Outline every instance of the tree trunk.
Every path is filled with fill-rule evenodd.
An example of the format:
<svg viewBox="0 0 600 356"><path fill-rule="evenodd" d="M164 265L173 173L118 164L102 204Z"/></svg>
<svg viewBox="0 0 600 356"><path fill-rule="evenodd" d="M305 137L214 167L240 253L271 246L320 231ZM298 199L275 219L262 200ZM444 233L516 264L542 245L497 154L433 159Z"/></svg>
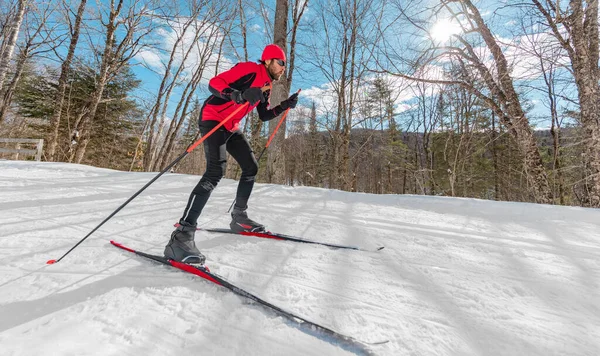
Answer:
<svg viewBox="0 0 600 356"><path fill-rule="evenodd" d="M283 145L286 129L286 122L284 121L272 141L269 148L267 163L267 178L269 183L283 184L285 179L285 155ZM277 0L276 5L274 29L274 43L283 49L287 53L287 30L289 5L287 0ZM270 100L271 106L275 106L288 97L291 83L288 80L289 73L285 73L280 80L273 82ZM269 134L272 135L280 119L279 117L269 121Z"/></svg>
<svg viewBox="0 0 600 356"><path fill-rule="evenodd" d="M307 158L308 160L308 172L310 172L309 176L308 185L312 186L316 186L318 183L318 165L320 161L320 155L318 150L319 142L319 138L317 128L317 120L316 107L314 102L313 102L311 110L309 126L309 153Z"/></svg>
<svg viewBox="0 0 600 356"><path fill-rule="evenodd" d="M12 97L22 74L24 66L26 61L29 56L29 48L27 45L20 54L16 64L15 72L8 87L5 88L5 90L0 99L0 124L4 120L7 111L10 106L12 101Z"/></svg>
<svg viewBox="0 0 600 356"><path fill-rule="evenodd" d="M492 143L491 147L492 153L493 167L494 195L496 201L500 200L499 174L498 161L498 152L497 143L498 135L496 131L496 119L493 111L491 115L492 129Z"/></svg>
<svg viewBox="0 0 600 356"><path fill-rule="evenodd" d="M79 164L82 162L86 149L91 137L92 125L107 82L108 73L104 69L97 83L96 89L92 97L88 113L86 114L81 122L79 131L81 136L80 141L76 145L76 149L74 155L74 161Z"/></svg>
<svg viewBox="0 0 600 356"><path fill-rule="evenodd" d="M493 35L483 19L479 11L470 0L460 0L466 6L471 17L477 25L477 29L492 54L497 72L497 80L482 63L476 63L477 68L494 96L500 103L500 107L495 104L491 106L500 117L501 122L508 127L511 134L515 139L524 157L524 169L530 192L536 202L541 203L552 203L551 192L547 176L538 147L537 142L513 85L513 82L507 60ZM472 47L463 41L472 57L478 58Z"/></svg>
<svg viewBox="0 0 600 356"><path fill-rule="evenodd" d="M186 86L175 111L175 115L172 120L162 148L158 156L159 165L157 166L158 170L164 169L169 163L171 154L177 138L177 136L186 118L186 114L194 93L201 78L204 70L204 65L200 65L197 69L192 79Z"/></svg>
<svg viewBox="0 0 600 356"><path fill-rule="evenodd" d="M580 108L580 118L584 133L585 141L585 161L587 161L586 179L590 189L587 197L584 201L585 205L593 207L600 207L600 82L600 72L598 66L599 55L598 50L599 43L598 28L598 1L588 1L587 8L583 9L582 1L570 1L578 5L572 5L574 15L572 19L571 40L574 48L572 61L576 84L578 88L578 93Z"/></svg>
<svg viewBox="0 0 600 356"><path fill-rule="evenodd" d="M0 92L2 92L7 74L9 70L10 64L20 29L28 4L28 0L19 0L17 12L12 20L7 26L8 28L6 31L7 37L3 45L3 49L0 58ZM2 122L2 118L0 118L0 123Z"/></svg>
<svg viewBox="0 0 600 356"><path fill-rule="evenodd" d="M349 151L350 145L350 139L352 126L355 90L356 85L355 80L358 74L357 69L358 65L356 57L356 50L359 24L358 13L358 5L356 0L352 4L349 22L350 34L346 55L348 56L349 64L348 70L350 75L348 83L349 87L348 100L347 104L344 94L343 101L343 121L342 138L340 150L339 175L340 181L340 188L344 190L350 191L352 187L352 182L350 178L350 155Z"/></svg>
<svg viewBox="0 0 600 356"><path fill-rule="evenodd" d="M569 55L577 88L580 108L580 121L583 127L585 148L584 169L585 184L589 189L583 199L583 205L600 208L600 77L600 70L598 66L599 57L598 4L597 0L586 1L586 7L583 0L570 0L568 8L569 14L563 14L561 7L547 1L549 10L543 7L539 0L532 0L537 9L545 18L549 26L561 45ZM565 38L562 32L563 27L567 32L569 36ZM559 27L559 22L564 22L564 26ZM551 12L555 12L554 16Z"/></svg>
<svg viewBox="0 0 600 356"><path fill-rule="evenodd" d="M58 135L62 112L65 102L66 88L71 65L78 42L83 14L86 6L87 0L81 0L76 16L68 52L66 57L61 66L61 71L59 79L55 102L56 104L50 123L49 131L46 137L47 147L47 159L53 162L56 158L56 151L58 143Z"/></svg>
<svg viewBox="0 0 600 356"><path fill-rule="evenodd" d="M164 122L164 117L170 96L177 80L177 76L183 69L185 60L182 60L175 74L171 73L172 68L185 35L194 21L194 16L188 18L182 29L181 33L173 44L172 47L169 60L165 68L165 72L160 84L155 102L149 114L150 120L149 127L148 138L143 159L144 171L151 171L154 167L156 159L156 150L158 145L157 140L160 133L155 133L156 123L161 113L161 121L158 126L158 130L161 130L162 123ZM189 54L190 47L186 55Z"/></svg>
<svg viewBox="0 0 600 356"><path fill-rule="evenodd" d="M162 170L162 165L166 166L168 162L168 156L170 155L174 140L183 122L183 117L202 75L208 55L209 54L205 52L211 48L207 44L204 54L200 57L201 62L198 66L191 79L187 84L175 110L175 117L172 118L171 123L160 150L158 148L158 144L156 144L152 156L157 158L151 163L151 170ZM161 121L159 127L162 127L167 113L167 109L174 86L170 86L167 90L161 114ZM181 61L182 63L173 78L178 78L183 70L184 66L194 46L190 46ZM196 43L199 39L202 32L197 29L192 43ZM177 120L182 104L184 110L181 114L181 119Z"/></svg>
<svg viewBox="0 0 600 356"><path fill-rule="evenodd" d="M114 7L114 2L111 2L111 9L106 27L107 31L106 34L99 76L97 83L88 108L88 112L84 117L81 122L79 131L81 136L81 141L76 143L76 149L74 155L75 162L79 164L82 162L86 149L91 137L92 123L96 115L97 109L103 95L105 87L108 81L109 74L116 60L116 54L113 48L115 40L115 35L117 27L115 23L120 14L124 0L119 0L117 7Z"/></svg>

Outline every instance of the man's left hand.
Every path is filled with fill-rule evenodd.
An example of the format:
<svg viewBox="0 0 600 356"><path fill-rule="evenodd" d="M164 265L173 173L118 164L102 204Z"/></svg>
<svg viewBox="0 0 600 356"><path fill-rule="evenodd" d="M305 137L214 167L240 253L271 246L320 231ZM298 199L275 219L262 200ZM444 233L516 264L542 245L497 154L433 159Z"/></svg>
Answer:
<svg viewBox="0 0 600 356"><path fill-rule="evenodd" d="M280 103L281 108L285 110L296 107L298 100L298 93L294 93L294 94L289 97L289 98L285 100Z"/></svg>

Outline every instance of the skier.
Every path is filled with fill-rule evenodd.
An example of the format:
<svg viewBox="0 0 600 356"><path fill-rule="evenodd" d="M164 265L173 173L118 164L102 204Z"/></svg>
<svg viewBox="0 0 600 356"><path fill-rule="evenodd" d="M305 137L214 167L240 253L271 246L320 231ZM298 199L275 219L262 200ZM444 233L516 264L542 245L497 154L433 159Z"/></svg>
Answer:
<svg viewBox="0 0 600 356"><path fill-rule="evenodd" d="M298 100L298 93L294 94L274 108L269 108L270 85L273 80L280 80L285 70L286 57L283 50L275 44L269 44L264 49L259 63L251 62L239 63L229 70L219 74L209 81L209 89L212 95L207 98L200 112L199 125L201 134L205 135L247 101L248 105L203 141L207 166L206 170L199 182L190 194L187 204L177 227L172 233L164 252L165 257L185 263L204 264L205 258L195 246L194 239L198 219L212 192L224 174L226 167L226 151L234 158L243 170L238 186L235 203L231 216L230 228L235 231L265 231L264 226L247 217L247 203L252 191L258 168L257 162L249 143L239 128L239 122L256 106L261 121L268 121L278 116L289 108L294 108Z"/></svg>

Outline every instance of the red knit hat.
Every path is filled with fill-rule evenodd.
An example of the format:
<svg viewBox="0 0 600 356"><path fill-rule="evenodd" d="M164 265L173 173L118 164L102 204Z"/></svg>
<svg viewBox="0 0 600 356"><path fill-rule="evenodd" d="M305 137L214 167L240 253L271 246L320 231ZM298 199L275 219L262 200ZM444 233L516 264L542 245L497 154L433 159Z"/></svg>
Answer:
<svg viewBox="0 0 600 356"><path fill-rule="evenodd" d="M261 61L265 61L271 59L280 59L284 61L286 61L286 56L284 52L280 47L275 44L268 44L264 49L261 57Z"/></svg>

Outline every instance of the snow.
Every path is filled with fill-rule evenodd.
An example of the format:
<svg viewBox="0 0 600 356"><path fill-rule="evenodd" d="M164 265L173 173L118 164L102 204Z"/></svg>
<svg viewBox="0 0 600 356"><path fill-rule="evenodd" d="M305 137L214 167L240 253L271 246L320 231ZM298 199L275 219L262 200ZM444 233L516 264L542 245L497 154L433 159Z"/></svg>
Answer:
<svg viewBox="0 0 600 356"><path fill-rule="evenodd" d="M369 342L391 340L370 350L379 355L600 355L600 210L443 197L359 194L324 189L257 184L251 200L250 217L266 224L270 230L315 240L373 248L384 244L385 249L378 252L336 250L318 246L232 235L198 232L196 241L212 270L233 283L281 307L347 335ZM46 266L46 260L57 259L153 177L156 173L129 173L72 164L0 161L0 355L347 355L357 351L341 346L326 336L309 332L218 286L172 268L157 265L109 245L111 239L147 253L160 254L199 176L167 173L59 263ZM204 227L228 227L228 210L238 183L224 179L215 191L198 223Z"/></svg>

